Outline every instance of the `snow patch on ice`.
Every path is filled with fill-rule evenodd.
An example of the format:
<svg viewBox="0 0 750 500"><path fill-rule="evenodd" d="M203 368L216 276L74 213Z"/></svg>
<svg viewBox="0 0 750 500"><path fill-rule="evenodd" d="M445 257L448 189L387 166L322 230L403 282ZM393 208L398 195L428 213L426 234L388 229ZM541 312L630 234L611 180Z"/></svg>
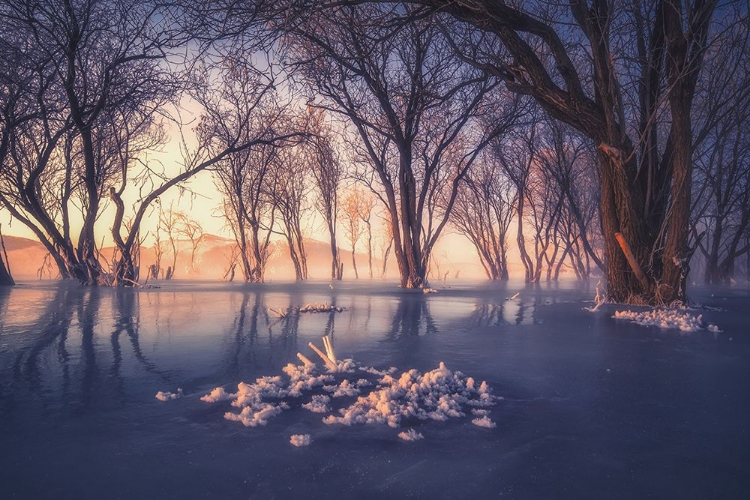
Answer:
<svg viewBox="0 0 750 500"><path fill-rule="evenodd" d="M201 397L200 400L206 402L210 403L214 403L235 398L237 394L227 393L223 387L216 387L208 394Z"/></svg>
<svg viewBox="0 0 750 500"><path fill-rule="evenodd" d="M308 403L303 404L302 407L312 412L317 413L326 413L330 411L328 404L331 400L330 396L322 395L313 395L312 400Z"/></svg>
<svg viewBox="0 0 750 500"><path fill-rule="evenodd" d="M709 324L704 328L701 315L695 316L688 312L684 312L674 309L654 309L650 311L637 312L629 310L619 311L615 312L613 318L618 319L627 320L643 326L654 326L664 329L678 329L684 332L695 332L704 329L714 332L720 331L716 325Z"/></svg>
<svg viewBox="0 0 750 500"><path fill-rule="evenodd" d="M484 381L477 390L473 379L465 377L460 371L452 372L441 362L438 368L423 374L414 369L405 372L397 379L388 374L382 377L377 387L366 396L361 396L350 406L339 410L339 416L330 415L322 420L327 424L340 424L347 425L385 423L392 427L398 427L403 419L435 420L440 421L466 416L461 407L473 400L479 406L495 404L488 385Z"/></svg>
<svg viewBox="0 0 750 500"><path fill-rule="evenodd" d="M231 412L226 412L223 418L233 421L238 421L247 427L255 427L261 425L266 425L269 419L279 414L284 410L289 409L289 405L283 402L278 404L264 403L251 404L243 408L239 415Z"/></svg>
<svg viewBox="0 0 750 500"><path fill-rule="evenodd" d="M394 428L409 420L429 420L442 421L466 416L465 408L470 408L473 415L481 417L474 419L475 426L494 427L484 408L494 405L497 400L486 381L480 383L458 371L450 371L442 361L436 369L422 373L414 368L397 375L394 368L385 371L362 367L351 359L340 362L348 369L330 373L319 373L314 365L288 365L283 368L283 375L260 377L253 383L239 382L236 393L229 393L220 386L202 397L202 401L209 403L231 400L231 407L240 408L239 413L228 411L223 415L225 419L239 422L248 427L264 426L272 418L289 409L289 400L314 391L309 401L300 405L303 409L316 413L330 413L333 399L357 396L356 402L322 418L324 423L347 425L384 423ZM345 375L356 371L377 375L378 381L362 378L354 379ZM421 439L422 435L412 430L399 437L409 440ZM362 388L375 385L369 393L362 396Z"/></svg>
<svg viewBox="0 0 750 500"><path fill-rule="evenodd" d="M496 427L496 425L489 417L485 415L480 418L477 418L472 420L472 424L476 425L477 426L486 428L490 429Z"/></svg>
<svg viewBox="0 0 750 500"><path fill-rule="evenodd" d="M409 429L408 431L400 432L398 435L399 438L405 441L415 441L419 440L424 439L424 436L413 429Z"/></svg>
<svg viewBox="0 0 750 500"><path fill-rule="evenodd" d="M176 393L158 391L155 396L158 400L162 401L166 401L178 399L183 397L183 392L181 388L178 388Z"/></svg>
<svg viewBox="0 0 750 500"><path fill-rule="evenodd" d="M294 446L298 447L310 445L311 441L311 436L308 434L300 434L296 435L292 435L290 438L290 443Z"/></svg>

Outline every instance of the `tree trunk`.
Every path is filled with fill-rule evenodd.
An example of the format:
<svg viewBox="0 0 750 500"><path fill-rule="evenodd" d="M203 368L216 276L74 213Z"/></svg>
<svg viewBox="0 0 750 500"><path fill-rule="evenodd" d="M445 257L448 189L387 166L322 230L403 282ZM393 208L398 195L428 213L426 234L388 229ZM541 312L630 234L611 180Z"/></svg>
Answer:
<svg viewBox="0 0 750 500"><path fill-rule="evenodd" d="M16 284L11 274L9 265L7 262L7 253L0 224L0 286L12 286Z"/></svg>
<svg viewBox="0 0 750 500"><path fill-rule="evenodd" d="M6 265L5 260L1 254L0 257L0 286L12 286L16 284L12 277Z"/></svg>
<svg viewBox="0 0 750 500"><path fill-rule="evenodd" d="M529 282L533 281L533 264L526 250L525 243L525 239L523 229L523 217L524 207L523 194L520 194L518 200L517 215L518 219L517 234L517 242L522 261L525 271L525 282ZM522 193L522 189L519 188L519 193Z"/></svg>
<svg viewBox="0 0 750 500"><path fill-rule="evenodd" d="M359 279L358 271L356 263L355 252L355 247L353 244L351 249L352 255L352 259L353 269L355 273L355 279Z"/></svg>
<svg viewBox="0 0 750 500"><path fill-rule="evenodd" d="M366 222L367 228L367 232L368 256L369 278L372 279L373 277L373 269L372 246L372 228L371 224L368 219Z"/></svg>
<svg viewBox="0 0 750 500"><path fill-rule="evenodd" d="M340 261L340 257L336 239L336 234L335 229L330 223L328 227L329 228L331 252L332 259L331 268L331 279L335 281L341 281L343 277L343 265Z"/></svg>

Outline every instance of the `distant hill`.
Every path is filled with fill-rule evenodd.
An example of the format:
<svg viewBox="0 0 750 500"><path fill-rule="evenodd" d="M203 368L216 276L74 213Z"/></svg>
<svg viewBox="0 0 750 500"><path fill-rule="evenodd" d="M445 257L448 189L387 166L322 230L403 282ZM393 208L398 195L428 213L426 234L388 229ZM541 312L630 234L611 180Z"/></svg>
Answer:
<svg viewBox="0 0 750 500"><path fill-rule="evenodd" d="M47 252L43 245L36 240L20 237L4 235L3 239L8 256L8 264L13 277L17 280L29 280L38 279L38 272L45 262L45 258ZM52 277L57 274L56 267ZM47 278L51 277L44 275Z"/></svg>
<svg viewBox="0 0 750 500"><path fill-rule="evenodd" d="M175 279L200 279L221 280L229 268L234 243L232 239L206 234L197 248L195 262L190 263L191 245L189 241L178 241ZM4 236L11 272L16 280L36 280L40 275L46 279L57 278L57 270L53 262L45 257L47 253L43 245L37 241L22 237ZM305 239L309 275L310 279L326 279L330 277L331 256L329 243L313 239ZM266 280L294 280L294 271L286 242L276 241L267 266ZM480 278L484 276L481 266L475 262L450 262L438 259L435 265L435 274L455 278L457 274L462 278ZM145 279L146 271L155 261L154 247L141 247L141 279ZM341 257L344 267L344 279L354 279L351 251L341 248ZM367 255L358 251L355 255L360 278L364 279L369 277ZM394 279L398 277L397 266L392 252L388 262L386 278ZM161 263L164 270L173 263L171 251L165 244ZM380 256L373 255L373 272L375 277L381 277L382 263ZM103 261L111 261L114 248L108 247L101 250ZM242 280L240 266L236 268L235 280Z"/></svg>

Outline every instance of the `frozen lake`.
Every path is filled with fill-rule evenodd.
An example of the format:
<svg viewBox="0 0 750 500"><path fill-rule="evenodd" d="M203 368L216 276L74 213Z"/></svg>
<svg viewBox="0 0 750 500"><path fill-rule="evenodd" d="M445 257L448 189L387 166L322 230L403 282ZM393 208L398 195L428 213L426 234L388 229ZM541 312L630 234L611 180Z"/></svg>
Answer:
<svg viewBox="0 0 750 500"><path fill-rule="evenodd" d="M711 309L692 312L722 329L721 333L662 330L612 319L614 305L587 312L595 291L566 287L457 284L430 296L403 292L388 283L341 283L330 289L327 283L247 285L173 282L158 289L129 290L88 288L45 281L0 290L0 489L2 498L96 499L109 498L501 498L747 498L750 487L750 294L747 290L693 290L692 296ZM229 402L207 404L199 399L218 385L234 391L238 382L281 373L299 351L314 357L306 344L330 333L338 356L380 369L432 371L440 362L479 381L486 380L500 400L489 410L496 429L472 426L471 417L413 423L425 439L406 443L387 425L348 426L323 424L323 415L292 407L262 426L250 428L223 418ZM281 321L268 311L324 301L347 308L342 313L293 315ZM154 398L157 391L173 391L184 390L185 397L164 403ZM292 434L310 434L313 443L297 449L288 442Z"/></svg>

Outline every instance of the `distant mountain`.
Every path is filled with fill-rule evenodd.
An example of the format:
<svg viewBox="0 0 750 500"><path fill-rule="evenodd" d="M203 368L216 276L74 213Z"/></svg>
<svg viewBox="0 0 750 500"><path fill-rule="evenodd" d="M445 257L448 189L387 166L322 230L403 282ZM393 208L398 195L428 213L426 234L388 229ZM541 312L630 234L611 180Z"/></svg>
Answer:
<svg viewBox="0 0 750 500"><path fill-rule="evenodd" d="M177 241L176 279L202 279L221 280L228 272L235 240L206 233L196 250L195 261L191 263L192 246L188 240ZM47 253L43 245L37 241L22 237L4 236L5 245L12 274L16 280L34 280L40 278L49 279L57 277L57 269L53 261L46 257ZM313 279L330 279L331 258L329 243L313 239L305 239L309 277ZM291 280L296 278L286 242L276 241L267 266L266 280ZM435 274L449 278L480 278L484 276L481 266L475 262L448 262L444 260L436 260L434 268ZM155 248L151 247L141 247L141 280L145 279L148 267L155 262ZM351 251L341 248L341 258L344 265L344 279L354 279ZM360 279L369 278L368 261L366 253L357 252L355 256ZM164 271L173 261L170 245L163 244L161 267ZM392 252L388 262L386 278L393 279L398 277L397 266ZM382 261L379 255L373 255L373 275L379 279L382 269ZM107 247L101 250L102 261L110 262L115 248ZM243 280L239 264L235 272L235 280Z"/></svg>

